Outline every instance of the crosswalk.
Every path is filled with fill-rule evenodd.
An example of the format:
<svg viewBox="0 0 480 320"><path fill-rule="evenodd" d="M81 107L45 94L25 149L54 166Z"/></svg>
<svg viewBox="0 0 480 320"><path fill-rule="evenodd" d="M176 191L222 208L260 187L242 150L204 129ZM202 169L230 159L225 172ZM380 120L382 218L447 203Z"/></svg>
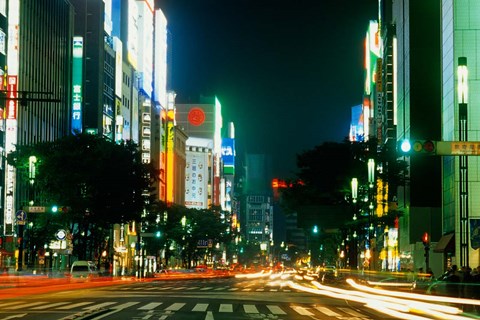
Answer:
<svg viewBox="0 0 480 320"><path fill-rule="evenodd" d="M119 301L61 301L57 302L39 301L33 301L29 302L21 301L16 301L2 302L0 305L0 311L20 311L24 312L47 311L85 311L97 309L123 310L127 309L134 310L139 317L143 314L162 313L169 314L177 312L196 312L225 314L236 313L243 313L253 315L263 315L272 317L289 315L297 318L304 315L306 320L316 316L323 318L328 317L336 319L351 319L366 320L372 318L368 315L360 312L352 308L332 306L323 306L308 304L281 304L281 305L270 303L259 304L247 303L202 303L179 301L130 301L123 300Z"/></svg>
<svg viewBox="0 0 480 320"><path fill-rule="evenodd" d="M222 286L192 286L178 285L180 286L172 285L168 286L146 285L144 284L140 286L125 285L121 286L115 286L115 288L105 290L124 291L142 291L153 292L151 291L160 292L183 292L187 291L210 292L237 292L235 291L242 292L297 292L287 287L281 287L283 288L275 287L248 287L228 286L230 285Z"/></svg>

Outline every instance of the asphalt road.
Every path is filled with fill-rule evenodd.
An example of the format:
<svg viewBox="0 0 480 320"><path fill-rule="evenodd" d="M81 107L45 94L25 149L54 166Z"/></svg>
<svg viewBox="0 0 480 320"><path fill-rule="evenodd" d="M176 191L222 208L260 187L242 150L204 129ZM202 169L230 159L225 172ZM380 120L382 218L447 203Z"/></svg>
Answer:
<svg viewBox="0 0 480 320"><path fill-rule="evenodd" d="M295 290L288 287L271 287L265 279L246 279L225 278L221 279L205 279L141 282L130 281L125 283L87 288L78 287L74 289L62 287L47 293L29 295L0 301L0 319L71 320L101 319L130 320L151 319L192 320L289 319L347 319L351 320L388 319L385 315L379 314L358 304L339 299L329 298Z"/></svg>

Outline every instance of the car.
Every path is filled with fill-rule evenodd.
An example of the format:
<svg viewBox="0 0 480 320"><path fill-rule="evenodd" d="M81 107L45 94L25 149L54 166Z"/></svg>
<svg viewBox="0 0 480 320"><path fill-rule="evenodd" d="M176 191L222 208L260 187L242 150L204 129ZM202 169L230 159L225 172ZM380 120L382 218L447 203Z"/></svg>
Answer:
<svg viewBox="0 0 480 320"><path fill-rule="evenodd" d="M83 260L73 261L70 271L70 277L72 278L87 279L95 278L99 276L99 272L94 262L90 261Z"/></svg>
<svg viewBox="0 0 480 320"><path fill-rule="evenodd" d="M323 283L329 283L334 282L338 280L338 272L335 266L322 266L317 268L318 274L318 279Z"/></svg>

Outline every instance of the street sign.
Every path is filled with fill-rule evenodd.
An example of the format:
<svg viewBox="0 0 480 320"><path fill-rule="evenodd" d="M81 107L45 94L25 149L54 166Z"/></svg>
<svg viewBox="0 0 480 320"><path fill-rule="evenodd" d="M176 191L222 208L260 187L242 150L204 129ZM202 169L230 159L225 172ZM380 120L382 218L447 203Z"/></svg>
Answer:
<svg viewBox="0 0 480 320"><path fill-rule="evenodd" d="M44 213L46 209L45 207L41 206L28 206L23 208L24 210L30 213Z"/></svg>
<svg viewBox="0 0 480 320"><path fill-rule="evenodd" d="M463 155L472 156L480 156L480 141L438 141L436 145L436 155L448 155L459 156Z"/></svg>
<svg viewBox="0 0 480 320"><path fill-rule="evenodd" d="M202 240L198 240L197 244L197 248L207 248L208 246L208 240L204 240L200 239Z"/></svg>
<svg viewBox="0 0 480 320"><path fill-rule="evenodd" d="M18 210L16 213L16 218L18 226L19 225L25 225L25 221L27 217L27 213L26 212L22 210Z"/></svg>
<svg viewBox="0 0 480 320"><path fill-rule="evenodd" d="M154 233L149 233L143 232L139 235L141 235L141 237L154 237Z"/></svg>
<svg viewBox="0 0 480 320"><path fill-rule="evenodd" d="M56 238L61 241L66 239L67 233L65 230L61 229L59 230L58 230L56 234Z"/></svg>

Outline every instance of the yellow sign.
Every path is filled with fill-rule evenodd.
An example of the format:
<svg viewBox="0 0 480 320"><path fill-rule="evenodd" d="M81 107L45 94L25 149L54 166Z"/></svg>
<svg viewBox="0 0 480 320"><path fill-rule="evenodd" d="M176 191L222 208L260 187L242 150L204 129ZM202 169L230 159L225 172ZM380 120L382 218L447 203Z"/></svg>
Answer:
<svg viewBox="0 0 480 320"><path fill-rule="evenodd" d="M459 155L480 156L480 141L438 141L437 146L436 155Z"/></svg>

